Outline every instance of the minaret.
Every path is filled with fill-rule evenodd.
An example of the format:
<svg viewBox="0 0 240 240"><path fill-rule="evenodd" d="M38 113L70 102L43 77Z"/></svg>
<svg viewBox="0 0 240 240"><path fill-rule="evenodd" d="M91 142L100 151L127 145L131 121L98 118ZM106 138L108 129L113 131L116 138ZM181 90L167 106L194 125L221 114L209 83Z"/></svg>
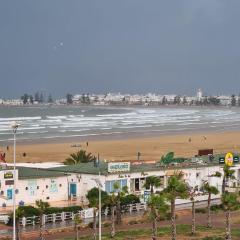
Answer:
<svg viewBox="0 0 240 240"><path fill-rule="evenodd" d="M197 94L197 101L201 101L202 99L203 94L201 89L198 89Z"/></svg>

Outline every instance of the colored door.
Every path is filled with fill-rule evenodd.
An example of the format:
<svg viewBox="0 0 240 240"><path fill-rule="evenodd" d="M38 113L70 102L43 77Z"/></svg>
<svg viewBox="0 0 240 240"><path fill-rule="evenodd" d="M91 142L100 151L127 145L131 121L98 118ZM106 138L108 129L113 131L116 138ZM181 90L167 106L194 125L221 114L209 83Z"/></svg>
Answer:
<svg viewBox="0 0 240 240"><path fill-rule="evenodd" d="M76 196L77 191L76 186L76 184L75 183L71 183L70 185L70 189L69 194L71 196Z"/></svg>
<svg viewBox="0 0 240 240"><path fill-rule="evenodd" d="M12 189L8 189L7 192L7 199L10 200L11 200L13 196L12 197L13 193Z"/></svg>

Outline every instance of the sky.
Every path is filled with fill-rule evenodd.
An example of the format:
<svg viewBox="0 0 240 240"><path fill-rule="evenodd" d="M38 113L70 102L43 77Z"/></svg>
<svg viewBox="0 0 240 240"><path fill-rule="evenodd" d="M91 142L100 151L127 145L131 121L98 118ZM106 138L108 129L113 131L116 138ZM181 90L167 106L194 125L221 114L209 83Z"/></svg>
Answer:
<svg viewBox="0 0 240 240"><path fill-rule="evenodd" d="M111 92L134 93L145 93L152 92L166 94L170 93L194 95L198 88L202 89L204 94L238 94L240 90L240 0L234 0L107 0L43 0L39 1L27 0L1 0L0 8L0 98L8 98L19 97L25 93L33 93L40 91L51 94L55 97L64 96L68 93L104 93Z"/></svg>

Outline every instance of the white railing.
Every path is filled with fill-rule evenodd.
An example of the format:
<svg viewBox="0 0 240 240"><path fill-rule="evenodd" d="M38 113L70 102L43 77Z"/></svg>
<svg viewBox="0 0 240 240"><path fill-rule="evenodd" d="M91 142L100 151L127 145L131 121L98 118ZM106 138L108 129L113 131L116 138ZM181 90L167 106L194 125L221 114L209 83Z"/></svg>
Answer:
<svg viewBox="0 0 240 240"><path fill-rule="evenodd" d="M93 208L87 208L89 209L84 209L76 213L70 212L55 213L53 214L43 215L43 219L42 220L43 224L48 223L63 222L69 220L74 220L75 215L79 215L81 219L86 220L84 219L89 219L93 218L94 210ZM137 203L135 204L131 204L122 206L121 209L122 213L126 213L130 214L134 212L139 212L148 210L147 209L147 204L145 203ZM20 219L20 224L24 227L28 225L32 225L39 224L40 220L40 216L35 216L31 217L24 217ZM191 201L187 200L177 200L176 203L176 209L180 210L184 209L188 209L191 208ZM205 207L207 202L205 198L201 198L196 201L196 208ZM110 210L111 209L107 208L102 211L102 215L106 216L110 215ZM212 199L212 205L221 203L220 202L220 198L219 197Z"/></svg>
<svg viewBox="0 0 240 240"><path fill-rule="evenodd" d="M94 213L94 209L92 208L87 208L89 209L84 209L76 213L70 212L66 212L58 213L43 215L42 224L48 223L61 222L61 221L74 220L75 215L79 215L82 219L89 219L93 218ZM144 211L148 208L147 207L146 203L139 203L135 204L132 204L124 206L122 206L122 213L130 213L130 214L135 211ZM32 225L39 224L40 220L40 216L35 216L31 217L24 217L20 219L20 225L24 227L28 225ZM107 208L102 212L103 215L107 216L110 214L110 210L111 209Z"/></svg>

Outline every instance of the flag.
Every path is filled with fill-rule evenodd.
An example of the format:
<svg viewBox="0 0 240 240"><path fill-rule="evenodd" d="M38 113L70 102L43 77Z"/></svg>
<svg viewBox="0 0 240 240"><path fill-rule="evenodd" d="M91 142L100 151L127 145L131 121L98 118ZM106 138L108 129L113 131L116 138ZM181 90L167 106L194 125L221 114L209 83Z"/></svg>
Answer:
<svg viewBox="0 0 240 240"><path fill-rule="evenodd" d="M2 152L0 154L0 161L6 163L5 156L6 158L6 154Z"/></svg>

